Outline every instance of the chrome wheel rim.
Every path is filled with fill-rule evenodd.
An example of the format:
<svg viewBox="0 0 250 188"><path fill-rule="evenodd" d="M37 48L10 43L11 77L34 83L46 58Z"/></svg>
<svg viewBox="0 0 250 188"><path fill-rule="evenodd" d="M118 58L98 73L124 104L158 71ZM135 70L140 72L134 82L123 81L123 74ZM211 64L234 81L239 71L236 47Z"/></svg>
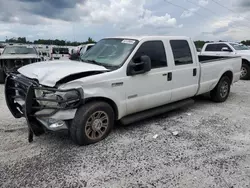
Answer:
<svg viewBox="0 0 250 188"><path fill-rule="evenodd" d="M244 67L242 67L241 70L241 78L245 77L247 74L247 69Z"/></svg>
<svg viewBox="0 0 250 188"><path fill-rule="evenodd" d="M220 95L223 99L224 98L228 95L229 85L225 80L222 84L221 88L220 89Z"/></svg>
<svg viewBox="0 0 250 188"><path fill-rule="evenodd" d="M85 130L86 135L89 139L93 140L100 139L106 132L108 128L109 123L109 119L107 113L103 111L96 111L89 117L86 123Z"/></svg>

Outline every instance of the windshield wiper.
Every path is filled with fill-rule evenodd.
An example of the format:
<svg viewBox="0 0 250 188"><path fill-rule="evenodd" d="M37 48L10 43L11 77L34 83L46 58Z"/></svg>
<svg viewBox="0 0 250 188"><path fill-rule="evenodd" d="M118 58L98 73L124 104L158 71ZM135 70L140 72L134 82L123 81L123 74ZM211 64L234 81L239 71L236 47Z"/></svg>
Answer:
<svg viewBox="0 0 250 188"><path fill-rule="evenodd" d="M114 69L118 67L120 66L109 65L98 62L94 60L90 60L86 59L87 60L84 59L81 61L85 62L97 65L102 66L108 69Z"/></svg>
<svg viewBox="0 0 250 188"><path fill-rule="evenodd" d="M94 60L90 60L86 59L85 61L84 59L81 61L85 62L97 65L102 66L106 68L107 67L103 64Z"/></svg>
<svg viewBox="0 0 250 188"><path fill-rule="evenodd" d="M94 60L82 60L85 61L89 63L100 65L104 65L103 64L98 62Z"/></svg>

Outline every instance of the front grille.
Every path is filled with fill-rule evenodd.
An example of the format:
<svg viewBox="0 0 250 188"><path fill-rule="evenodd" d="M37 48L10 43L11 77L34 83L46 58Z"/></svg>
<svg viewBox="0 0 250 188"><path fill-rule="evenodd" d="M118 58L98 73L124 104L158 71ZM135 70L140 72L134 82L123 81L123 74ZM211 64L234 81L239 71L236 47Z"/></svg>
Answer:
<svg viewBox="0 0 250 188"><path fill-rule="evenodd" d="M83 96L82 98L83 93L82 90L78 89L61 90L53 88L39 86L39 83L36 81L25 77L19 74L11 73L6 80L5 90L6 100L8 106L14 117L18 118L23 117L31 116L36 117L46 117L51 116L61 110L65 110L77 108L82 102ZM72 91L76 92L76 97L66 99L59 97L51 98L47 98L44 96L36 96L35 91L40 91L43 93L52 93L61 92L59 93L68 92L72 92ZM37 114L35 113L42 110L49 110L45 113L39 113ZM55 105L43 105L44 102L49 102ZM23 105L17 102L17 100L23 100Z"/></svg>
<svg viewBox="0 0 250 188"><path fill-rule="evenodd" d="M10 110L14 116L14 117L18 118L26 116L25 115L25 106L28 93L30 88L38 86L38 84L36 81L29 79L25 77L20 74L15 74L13 73L9 75L6 81L5 90L6 100L7 104L10 109ZM23 105L19 105L21 104L16 101L21 101L19 100L23 101Z"/></svg>

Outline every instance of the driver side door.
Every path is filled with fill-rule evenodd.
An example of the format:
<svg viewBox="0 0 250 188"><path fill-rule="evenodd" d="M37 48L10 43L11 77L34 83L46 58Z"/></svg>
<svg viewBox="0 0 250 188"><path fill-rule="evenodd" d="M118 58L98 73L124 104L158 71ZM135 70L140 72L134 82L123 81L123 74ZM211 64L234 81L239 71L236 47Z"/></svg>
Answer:
<svg viewBox="0 0 250 188"><path fill-rule="evenodd" d="M172 82L172 78L171 67L168 66L167 61L166 53L163 41L158 40L156 41L149 41L145 42L141 45L132 59L132 63L139 63L138 60L142 56L147 55L151 60L151 71L145 73L141 73L131 76L127 76L126 83L125 81L126 93L127 115L142 111L159 106L169 103L171 99ZM138 72L141 70L137 70Z"/></svg>

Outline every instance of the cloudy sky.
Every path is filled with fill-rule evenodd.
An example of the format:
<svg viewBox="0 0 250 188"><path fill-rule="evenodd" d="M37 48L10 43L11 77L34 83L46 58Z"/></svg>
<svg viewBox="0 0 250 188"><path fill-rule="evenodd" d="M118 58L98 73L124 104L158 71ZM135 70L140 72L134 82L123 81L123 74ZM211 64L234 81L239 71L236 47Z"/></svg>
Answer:
<svg viewBox="0 0 250 188"><path fill-rule="evenodd" d="M32 41L39 38L49 39L57 39L85 41L89 36L97 40L107 36L136 35L182 35L189 36L196 40L236 40L234 41L250 39L250 0L0 0L0 40L13 37L23 36Z"/></svg>

